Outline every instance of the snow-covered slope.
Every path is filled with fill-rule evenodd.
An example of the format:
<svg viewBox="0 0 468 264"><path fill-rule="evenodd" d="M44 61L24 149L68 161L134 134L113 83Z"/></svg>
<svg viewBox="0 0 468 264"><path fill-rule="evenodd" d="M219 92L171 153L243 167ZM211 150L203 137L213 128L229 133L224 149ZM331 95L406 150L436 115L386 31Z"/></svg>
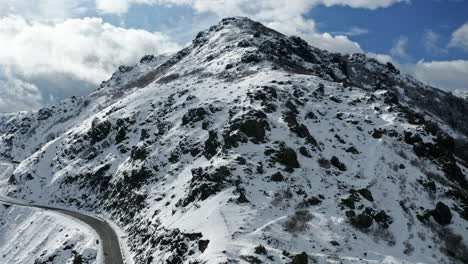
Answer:
<svg viewBox="0 0 468 264"><path fill-rule="evenodd" d="M384 65L361 54L345 56L313 48L298 37L288 37L245 18L228 18L198 35L190 46L171 56L145 58L134 67L122 67L94 93L86 97L69 99L56 106L30 113L19 113L0 116L0 153L4 158L21 162L8 181L8 195L45 204L55 204L98 214L115 222L126 234L126 241L135 263L292 263L379 263L463 263L468 261L467 157L466 148L468 102L423 84L401 73L391 64Z"/></svg>
<svg viewBox="0 0 468 264"><path fill-rule="evenodd" d="M92 264L93 263L100 263L101 256L99 244L95 244L99 237L83 223L58 214L32 208L0 204L0 263L32 263L36 264L57 263L67 263L71 264L82 263ZM4 177L12 173L11 166L0 163L0 188L3 188Z"/></svg>
<svg viewBox="0 0 468 264"><path fill-rule="evenodd" d="M96 243L97 235L89 230L86 226L75 221L59 215L35 209L13 206L8 206L0 205L0 263L99 263L97 259L99 247Z"/></svg>

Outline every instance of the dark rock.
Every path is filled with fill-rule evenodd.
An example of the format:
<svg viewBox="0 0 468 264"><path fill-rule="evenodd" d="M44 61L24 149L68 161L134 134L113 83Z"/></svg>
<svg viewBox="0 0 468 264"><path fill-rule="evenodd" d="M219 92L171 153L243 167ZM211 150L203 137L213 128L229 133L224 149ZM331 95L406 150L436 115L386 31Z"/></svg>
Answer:
<svg viewBox="0 0 468 264"><path fill-rule="evenodd" d="M216 131L211 130L213 131L209 131L209 135L208 139L205 142L203 154L208 160L212 158L216 154L220 144L218 141L218 136L216 132Z"/></svg>
<svg viewBox="0 0 468 264"><path fill-rule="evenodd" d="M334 102L337 103L342 103L342 100L334 96L331 96L329 99Z"/></svg>
<svg viewBox="0 0 468 264"><path fill-rule="evenodd" d="M234 147L238 147L240 143L247 143L249 138L253 143L258 144L265 142L266 131L271 129L270 128L266 115L263 111L252 110L237 119L232 121L232 124L225 130L223 134L224 142L224 149L230 149ZM239 130L242 133L238 133Z"/></svg>
<svg viewBox="0 0 468 264"><path fill-rule="evenodd" d="M146 148L143 146L135 146L132 148L131 155L131 159L136 160L145 160L148 154Z"/></svg>
<svg viewBox="0 0 468 264"><path fill-rule="evenodd" d="M355 209L355 203L352 199L348 198L343 199L341 200L341 204L349 208L354 209Z"/></svg>
<svg viewBox="0 0 468 264"><path fill-rule="evenodd" d="M131 71L133 68L134 67L122 65L118 67L119 72L121 73L125 73Z"/></svg>
<svg viewBox="0 0 468 264"><path fill-rule="evenodd" d="M350 147L344 150L347 151L345 152L351 153L356 155L360 153L355 147Z"/></svg>
<svg viewBox="0 0 468 264"><path fill-rule="evenodd" d="M233 67L233 65L231 64L227 64L225 67L226 70L232 69Z"/></svg>
<svg viewBox="0 0 468 264"><path fill-rule="evenodd" d="M371 202L373 202L374 201L371 191L365 188L358 190L359 195L360 194L366 199Z"/></svg>
<svg viewBox="0 0 468 264"><path fill-rule="evenodd" d="M298 136L306 139L308 143L312 144L314 146L318 146L317 142L313 136L310 133L307 127L303 124L299 124L297 120L297 111L294 105L289 101L288 100L290 110L292 111L288 111L283 114L283 118L286 122L287 123L290 130Z"/></svg>
<svg viewBox="0 0 468 264"><path fill-rule="evenodd" d="M229 178L231 174L230 170L226 166L222 166L210 172L202 168L196 168L191 170L192 176L190 183L189 191L185 198L178 201L176 205L179 206L186 206L191 203L197 200L203 201L212 195L220 191L230 182Z"/></svg>
<svg viewBox="0 0 468 264"><path fill-rule="evenodd" d="M319 204L323 201L320 198L316 197L312 197L304 201L304 203L310 206L314 206Z"/></svg>
<svg viewBox="0 0 468 264"><path fill-rule="evenodd" d="M373 216L374 220L379 223L382 227L387 228L388 228L391 223L393 222L392 218L388 215L387 214L384 210L381 210L381 211Z"/></svg>
<svg viewBox="0 0 468 264"><path fill-rule="evenodd" d="M323 96L325 92L325 86L323 84L319 84L317 90L316 88L314 92L318 95L321 96Z"/></svg>
<svg viewBox="0 0 468 264"><path fill-rule="evenodd" d="M297 155L295 151L291 148L287 147L280 149L277 154L276 157L281 164L285 165L287 170L291 171L295 168L300 168L300 165L297 159Z"/></svg>
<svg viewBox="0 0 468 264"><path fill-rule="evenodd" d="M243 48L249 47L250 45L250 44L247 40L243 40L239 42L237 46Z"/></svg>
<svg viewBox="0 0 468 264"><path fill-rule="evenodd" d="M142 141L148 139L150 136L147 129L142 129L140 135L140 141Z"/></svg>
<svg viewBox="0 0 468 264"><path fill-rule="evenodd" d="M306 252L301 252L303 253L298 254L293 257L292 264L308 264L308 256Z"/></svg>
<svg viewBox="0 0 468 264"><path fill-rule="evenodd" d="M203 108L192 108L194 109L189 109L187 113L182 117L182 125L186 125L190 123L192 123L192 124L202 120L208 115L208 112Z"/></svg>
<svg viewBox="0 0 468 264"><path fill-rule="evenodd" d="M380 129L374 129L374 131L372 133L372 137L378 139L380 139L382 137L383 133L384 132Z"/></svg>
<svg viewBox="0 0 468 264"><path fill-rule="evenodd" d="M126 135L127 131L125 127L120 127L117 132L115 139L115 140L117 144L121 143L122 141L126 139Z"/></svg>
<svg viewBox="0 0 468 264"><path fill-rule="evenodd" d="M285 179L281 173L279 172L277 172L273 174L270 178L272 181L277 182L281 182L285 180Z"/></svg>
<svg viewBox="0 0 468 264"><path fill-rule="evenodd" d="M260 245L254 248L256 249L254 250L255 254L266 255L267 253L266 248L262 245Z"/></svg>
<svg viewBox="0 0 468 264"><path fill-rule="evenodd" d="M299 152L304 156L310 158L312 158L311 154L309 152L306 147L302 146L304 147L300 147L299 150Z"/></svg>
<svg viewBox="0 0 468 264"><path fill-rule="evenodd" d="M242 56L241 61L243 63L256 63L260 61L261 60L260 56L254 53L247 53Z"/></svg>
<svg viewBox="0 0 468 264"><path fill-rule="evenodd" d="M111 130L111 124L109 121L105 120L106 121L101 121L97 118L92 121L92 125L90 131L88 131L88 134L91 138L93 142L97 142L101 141L107 137Z"/></svg>
<svg viewBox="0 0 468 264"><path fill-rule="evenodd" d="M351 190L351 193L349 197L344 199L341 199L341 203L342 205L347 207L351 209L355 209L355 202L359 202L361 200L359 196L355 190Z"/></svg>
<svg viewBox="0 0 468 264"><path fill-rule="evenodd" d="M387 69L392 73L397 74L401 73L400 72L392 63L388 62L386 64Z"/></svg>
<svg viewBox="0 0 468 264"><path fill-rule="evenodd" d="M240 193L240 194L238 198L237 197L237 202L240 203L247 203L251 202L247 199L245 192L245 191L241 192Z"/></svg>
<svg viewBox="0 0 468 264"><path fill-rule="evenodd" d="M238 156L239 157L235 157L237 158L235 159L238 164L241 165L246 165L247 163L247 161L244 157Z"/></svg>
<svg viewBox="0 0 468 264"><path fill-rule="evenodd" d="M354 210L349 210L345 212L345 214L348 218L352 218L356 216L356 214Z"/></svg>
<svg viewBox="0 0 468 264"><path fill-rule="evenodd" d="M323 158L319 158L318 161L319 166L323 168L328 169L330 168L330 161L327 159Z"/></svg>
<svg viewBox="0 0 468 264"><path fill-rule="evenodd" d="M411 144L412 145L418 142L422 142L422 137L421 139L420 135L414 135L410 132L406 131L404 133L404 140L407 144Z"/></svg>
<svg viewBox="0 0 468 264"><path fill-rule="evenodd" d="M312 120L319 119L317 117L314 113L310 111L310 113L309 111L306 115L306 119L314 119Z"/></svg>
<svg viewBox="0 0 468 264"><path fill-rule="evenodd" d="M206 249L208 246L210 241L208 240L199 240L198 242L198 246L199 250L203 253Z"/></svg>
<svg viewBox="0 0 468 264"><path fill-rule="evenodd" d="M134 190L139 188L151 178L152 174L151 170L145 167L141 167L140 169L131 171L130 175L124 174L124 178L123 181L126 186L129 190Z"/></svg>
<svg viewBox="0 0 468 264"><path fill-rule="evenodd" d="M285 105L288 108L295 114L298 114L299 113L296 106L289 100L288 100Z"/></svg>
<svg viewBox="0 0 468 264"><path fill-rule="evenodd" d="M345 164L341 162L340 161L336 156L333 156L330 161L330 162L333 166L337 168L341 171L346 171L347 169Z"/></svg>
<svg viewBox="0 0 468 264"><path fill-rule="evenodd" d="M12 185L16 185L18 182L18 180L17 180L15 175L11 175L8 180L8 184Z"/></svg>
<svg viewBox="0 0 468 264"><path fill-rule="evenodd" d="M156 57L153 55L146 55L142 57L140 61L140 63L146 63L151 61Z"/></svg>
<svg viewBox="0 0 468 264"><path fill-rule="evenodd" d="M398 105L399 103L399 101L397 95L395 93L388 91L387 92L384 96L384 103L387 104L391 104Z"/></svg>
<svg viewBox="0 0 468 264"><path fill-rule="evenodd" d="M169 157L168 160L169 162L173 164L177 163L180 159L180 155L179 152L175 151L176 152L172 152Z"/></svg>
<svg viewBox="0 0 468 264"><path fill-rule="evenodd" d="M452 219L452 215L449 207L443 203L442 202L438 202L436 205L436 208L430 211L431 216L433 217L435 221L441 225L449 225Z"/></svg>
<svg viewBox="0 0 468 264"><path fill-rule="evenodd" d="M46 108L43 108L39 110L37 114L37 119L39 120L43 120L48 119L51 115L52 117L52 111L50 109Z"/></svg>
<svg viewBox="0 0 468 264"><path fill-rule="evenodd" d="M457 182L463 187L465 187L468 185L464 175L460 168L458 166L455 161L451 161L443 164L442 169L449 180Z"/></svg>
<svg viewBox="0 0 468 264"><path fill-rule="evenodd" d="M356 217L352 218L351 219L351 223L355 226L362 229L366 229L372 226L373 221L372 217L366 214L361 214Z"/></svg>
<svg viewBox="0 0 468 264"><path fill-rule="evenodd" d="M265 138L266 131L265 131L267 126L268 128L268 123L264 120L259 121L257 120L247 120L240 125L240 130L246 135L251 138L255 138L255 142L263 142Z"/></svg>

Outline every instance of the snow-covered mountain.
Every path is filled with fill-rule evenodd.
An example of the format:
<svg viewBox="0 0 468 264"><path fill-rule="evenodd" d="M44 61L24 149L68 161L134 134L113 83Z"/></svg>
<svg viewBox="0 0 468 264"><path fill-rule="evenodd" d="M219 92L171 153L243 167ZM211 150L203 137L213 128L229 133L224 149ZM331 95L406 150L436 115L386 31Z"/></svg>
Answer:
<svg viewBox="0 0 468 264"><path fill-rule="evenodd" d="M342 55L314 48L298 37L289 37L246 18L227 18L207 30L199 33L191 45L176 54L156 57L146 55L136 66L120 66L118 71L96 91L88 96L70 98L54 106L35 111L0 115L0 154L3 159L21 163L5 180L8 184L5 194L18 199L73 208L109 219L121 228L124 242L134 263L468 263L468 183L468 121L468 101L420 83L412 77L402 74L391 63L383 64L362 54Z"/></svg>

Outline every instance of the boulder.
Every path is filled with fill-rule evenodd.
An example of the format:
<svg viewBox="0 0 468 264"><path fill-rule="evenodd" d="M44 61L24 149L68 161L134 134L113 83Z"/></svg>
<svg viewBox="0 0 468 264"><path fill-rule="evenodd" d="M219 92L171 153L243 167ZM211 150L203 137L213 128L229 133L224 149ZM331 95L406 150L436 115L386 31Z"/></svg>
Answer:
<svg viewBox="0 0 468 264"><path fill-rule="evenodd" d="M359 214L358 216L351 219L351 223L355 226L362 229L366 229L372 226L373 221L372 217L366 214Z"/></svg>
<svg viewBox="0 0 468 264"><path fill-rule="evenodd" d="M449 225L452 219L452 215L449 207L443 203L442 202L438 202L436 205L436 208L430 211L430 215L434 218L435 221L441 225Z"/></svg>
<svg viewBox="0 0 468 264"><path fill-rule="evenodd" d="M293 257L292 264L308 264L308 256L306 252L301 252L303 253L298 254Z"/></svg>

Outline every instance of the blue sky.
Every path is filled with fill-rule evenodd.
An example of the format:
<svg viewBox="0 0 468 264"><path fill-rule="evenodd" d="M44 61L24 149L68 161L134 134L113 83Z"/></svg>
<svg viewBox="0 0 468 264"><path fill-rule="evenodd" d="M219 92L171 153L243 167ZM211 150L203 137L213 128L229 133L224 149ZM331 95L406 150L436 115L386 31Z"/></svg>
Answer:
<svg viewBox="0 0 468 264"><path fill-rule="evenodd" d="M347 7L328 7L320 6L311 10L307 16L319 22L319 31L345 33L351 31L352 27L363 29L362 35L348 36L352 40L358 42L364 50L376 53L386 53L392 48L396 40L402 37L406 37L408 58L400 58L406 61L415 62L421 60L441 60L468 59L468 54L461 49L444 50L451 39L451 34L468 20L468 5L466 1L451 1L415 0L410 4L404 3L396 4L390 7L376 10L360 9L355 9ZM427 47L427 37L429 31L437 35L435 50Z"/></svg>
<svg viewBox="0 0 468 264"><path fill-rule="evenodd" d="M461 96L468 90L468 0L241 0L0 0L0 56L0 112L36 109L72 95L84 95L90 93L121 64L133 64L146 54L171 53L190 43L197 32L205 29L227 16L247 16L288 35L298 35L314 46L336 52L349 53L360 52L376 58L382 62L391 61L403 70L424 82Z"/></svg>

